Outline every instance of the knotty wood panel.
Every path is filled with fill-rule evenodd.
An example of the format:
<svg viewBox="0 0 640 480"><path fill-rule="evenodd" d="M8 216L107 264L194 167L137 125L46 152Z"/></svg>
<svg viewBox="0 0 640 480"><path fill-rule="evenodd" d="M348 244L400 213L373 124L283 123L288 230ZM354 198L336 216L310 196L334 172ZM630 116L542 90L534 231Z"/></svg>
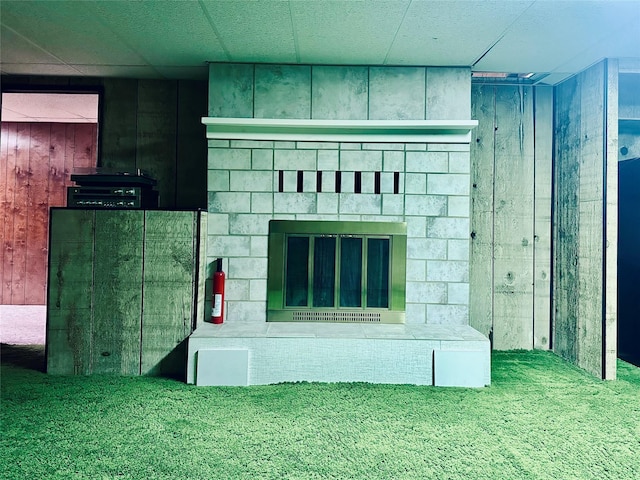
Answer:
<svg viewBox="0 0 640 480"><path fill-rule="evenodd" d="M142 319L142 331L141 374L169 373L173 364L168 357L192 331L193 326L194 304L197 293L196 287L197 231L197 213L190 212L147 211L145 215L144 266L144 307ZM178 368L182 371L182 362L178 362ZM182 372L170 372L175 375Z"/></svg>
<svg viewBox="0 0 640 480"><path fill-rule="evenodd" d="M551 213L552 191L553 139L553 89L549 87L536 87L534 91L535 97L534 113L535 131L535 165L534 182L535 212L534 225L535 229L534 246L534 310L533 315L534 323L533 327L534 349L546 349L551 348L551 302Z"/></svg>
<svg viewBox="0 0 640 480"><path fill-rule="evenodd" d="M493 200L494 182L494 156L495 144L494 139L495 117L495 86L487 85L472 85L472 118L480 121L474 132L474 139L471 143L471 223L472 237L470 255L470 325L488 337L492 336L493 319L493 224L494 204Z"/></svg>
<svg viewBox="0 0 640 480"><path fill-rule="evenodd" d="M140 334L142 309L144 212L140 210L120 211L96 211L95 255L95 267L93 283L93 347L92 355L93 371L101 373L119 373L127 375L135 375L140 373Z"/></svg>
<svg viewBox="0 0 640 480"><path fill-rule="evenodd" d="M533 143L533 96L531 87L505 86L496 90L495 169L494 200L495 204L494 227L494 317L493 344L495 349L531 349L533 345L533 227L534 211L533 206L534 166Z"/></svg>
<svg viewBox="0 0 640 480"><path fill-rule="evenodd" d="M556 90L556 202L557 238L555 254L555 271L557 279L554 285L555 316L554 321L554 351L595 375L605 378L615 378L615 298L615 280L611 278L615 273L615 245L607 247L606 242L615 242L616 217L612 210L617 207L617 199L607 197L606 185L617 195L617 171L606 157L610 154L618 158L613 147L616 141L608 136L607 129L612 127L611 137L616 137L613 114L617 116L617 109L607 104L617 99L617 84L611 77L606 60L558 86Z"/></svg>
<svg viewBox="0 0 640 480"><path fill-rule="evenodd" d="M88 374L92 372L91 358L92 342L92 292L94 249L93 244L95 224L95 213L90 210L72 210L53 208L51 212L51 236L48 268L49 272L47 310L47 372L55 374Z"/></svg>
<svg viewBox="0 0 640 480"><path fill-rule="evenodd" d="M137 145L136 163L138 168L148 171L158 182L157 188L160 193L160 208L169 208L176 204L176 164L177 82L162 82L151 80L140 80L138 88Z"/></svg>
<svg viewBox="0 0 640 480"><path fill-rule="evenodd" d="M96 160L97 128L96 124L68 124L4 122L2 126L3 137L2 154L2 185L1 190L3 226L0 230L2 237L2 259L0 304L45 304L46 286L48 227L48 212L50 207L66 205L66 186L71 185L70 174L79 168L95 166Z"/></svg>

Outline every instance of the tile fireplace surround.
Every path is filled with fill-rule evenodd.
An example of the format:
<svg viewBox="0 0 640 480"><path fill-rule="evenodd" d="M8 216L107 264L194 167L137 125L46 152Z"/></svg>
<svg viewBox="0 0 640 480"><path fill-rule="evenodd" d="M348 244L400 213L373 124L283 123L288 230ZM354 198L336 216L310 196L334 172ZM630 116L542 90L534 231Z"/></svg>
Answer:
<svg viewBox="0 0 640 480"><path fill-rule="evenodd" d="M225 324L213 326L202 319L188 342L187 382L199 385L243 385L298 381L350 381L475 386L490 384L490 341L468 325L469 283L470 131L477 122L470 120L470 70L465 68L397 67L346 67L232 64L210 64L209 118L203 119L209 141L208 181L209 199L208 265L221 256L227 277ZM266 322L269 220L320 220L360 222L405 222L407 227L405 325Z"/></svg>

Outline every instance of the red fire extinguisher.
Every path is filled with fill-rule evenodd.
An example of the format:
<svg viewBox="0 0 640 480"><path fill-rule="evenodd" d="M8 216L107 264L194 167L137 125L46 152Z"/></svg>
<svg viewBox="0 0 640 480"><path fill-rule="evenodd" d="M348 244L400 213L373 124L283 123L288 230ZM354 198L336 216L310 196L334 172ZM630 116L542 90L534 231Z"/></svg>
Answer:
<svg viewBox="0 0 640 480"><path fill-rule="evenodd" d="M222 258L218 258L216 262L216 271L213 276L213 286L212 309L212 323L217 324L223 323L224 307L225 274L222 270Z"/></svg>

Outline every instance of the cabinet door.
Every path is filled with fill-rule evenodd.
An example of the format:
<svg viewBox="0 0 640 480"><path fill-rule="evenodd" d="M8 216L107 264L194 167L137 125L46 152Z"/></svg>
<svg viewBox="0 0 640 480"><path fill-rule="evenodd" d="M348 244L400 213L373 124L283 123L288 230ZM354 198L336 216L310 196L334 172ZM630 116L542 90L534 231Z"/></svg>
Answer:
<svg viewBox="0 0 640 480"><path fill-rule="evenodd" d="M92 308L92 297L95 215L93 210L80 210L52 209L50 217L50 236L47 323L47 372L54 374L91 374Z"/></svg>
<svg viewBox="0 0 640 480"><path fill-rule="evenodd" d="M92 355L93 373L112 373L137 376L140 372L141 317L142 304L144 211L138 210L100 210L95 213L96 218L95 231L95 251L93 289L93 336Z"/></svg>
<svg viewBox="0 0 640 480"><path fill-rule="evenodd" d="M158 374L183 375L185 354L182 343L192 332L196 294L197 226L198 216L197 212L173 211L146 211L145 220L142 331L141 374Z"/></svg>

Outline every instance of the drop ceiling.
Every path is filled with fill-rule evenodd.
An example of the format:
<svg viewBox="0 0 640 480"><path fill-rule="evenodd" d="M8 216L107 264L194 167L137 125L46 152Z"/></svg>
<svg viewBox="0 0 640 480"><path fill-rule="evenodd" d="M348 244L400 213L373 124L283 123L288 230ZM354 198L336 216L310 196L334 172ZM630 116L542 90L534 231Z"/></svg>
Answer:
<svg viewBox="0 0 640 480"><path fill-rule="evenodd" d="M206 79L208 62L250 62L310 64L469 66L476 72L496 72L535 73L542 83L554 84L604 58L640 58L640 0L497 0L195 0L173 1L146 0L24 1L0 0L0 70L2 74L124 77L133 78Z"/></svg>

